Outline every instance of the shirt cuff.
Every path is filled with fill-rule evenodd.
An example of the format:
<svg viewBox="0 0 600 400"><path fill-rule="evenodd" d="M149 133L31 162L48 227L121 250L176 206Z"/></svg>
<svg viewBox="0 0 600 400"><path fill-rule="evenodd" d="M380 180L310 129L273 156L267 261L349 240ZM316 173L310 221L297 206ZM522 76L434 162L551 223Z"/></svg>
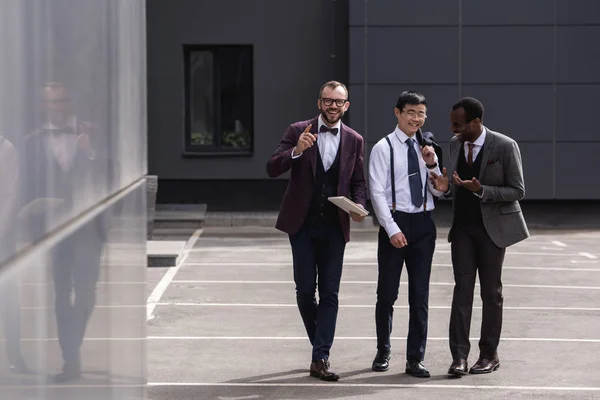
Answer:
<svg viewBox="0 0 600 400"><path fill-rule="evenodd" d="M301 154L295 156L294 154L295 146L291 151L291 155L292 159L295 159L300 157L303 153L299 153Z"/></svg>
<svg viewBox="0 0 600 400"><path fill-rule="evenodd" d="M482 186L481 190L481 194L476 193L478 192L473 192L473 194L481 199L483 198L484 194L484 189Z"/></svg>

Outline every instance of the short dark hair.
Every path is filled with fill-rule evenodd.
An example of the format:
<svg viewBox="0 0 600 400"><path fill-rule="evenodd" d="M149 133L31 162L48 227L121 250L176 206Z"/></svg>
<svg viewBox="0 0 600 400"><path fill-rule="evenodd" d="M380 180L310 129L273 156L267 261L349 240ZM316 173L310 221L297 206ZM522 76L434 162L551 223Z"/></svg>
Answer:
<svg viewBox="0 0 600 400"><path fill-rule="evenodd" d="M457 102L453 105L452 110L457 110L455 109L462 108L465 112L466 122L469 122L473 120L478 118L481 120L483 119L484 107L482 103L478 100L474 98L470 97L464 97Z"/></svg>
<svg viewBox="0 0 600 400"><path fill-rule="evenodd" d="M407 104L414 105L418 105L422 104L427 106L427 102L425 96L419 92L413 91L403 91L397 101L396 106L401 112Z"/></svg>

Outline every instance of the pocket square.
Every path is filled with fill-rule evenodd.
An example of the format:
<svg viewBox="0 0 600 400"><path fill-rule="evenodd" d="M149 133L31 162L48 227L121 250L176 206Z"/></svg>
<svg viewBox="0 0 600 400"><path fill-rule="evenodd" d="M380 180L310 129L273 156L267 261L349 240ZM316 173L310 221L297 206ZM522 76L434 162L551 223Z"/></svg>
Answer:
<svg viewBox="0 0 600 400"><path fill-rule="evenodd" d="M499 163L499 160L488 160L487 165L491 165L494 164Z"/></svg>

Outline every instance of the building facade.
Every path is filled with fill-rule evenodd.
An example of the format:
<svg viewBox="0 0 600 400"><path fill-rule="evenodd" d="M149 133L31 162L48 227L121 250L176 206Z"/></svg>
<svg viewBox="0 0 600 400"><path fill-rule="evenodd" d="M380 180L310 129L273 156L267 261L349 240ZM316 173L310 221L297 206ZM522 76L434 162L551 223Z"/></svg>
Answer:
<svg viewBox="0 0 600 400"><path fill-rule="evenodd" d="M499 2L492 0L308 0L300 2L226 0L218 2L191 0L148 0L148 17L149 171L159 177L158 201L164 203L207 202L209 210L277 210L288 177L269 181L264 166L289 123L315 117L319 85L334 78L349 84L351 105L345 120L367 140L366 157L374 143L395 128L393 109L398 95L407 88L422 91L430 101L426 127L446 149L450 138L449 109L462 96L476 96L486 105L485 124L516 139L521 146L527 189L526 200L576 200L600 198L600 189L584 184L582 171L590 170L600 142L595 132L593 108L600 98L600 50L587 44L600 40L600 5L594 0L536 0Z"/></svg>

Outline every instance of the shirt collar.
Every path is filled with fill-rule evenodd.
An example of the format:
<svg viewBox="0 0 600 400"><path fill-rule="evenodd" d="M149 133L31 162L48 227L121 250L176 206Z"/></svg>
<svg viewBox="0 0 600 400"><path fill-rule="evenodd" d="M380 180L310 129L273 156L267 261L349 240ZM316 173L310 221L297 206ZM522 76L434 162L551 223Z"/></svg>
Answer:
<svg viewBox="0 0 600 400"><path fill-rule="evenodd" d="M327 126L324 122L322 118L322 115L319 115L318 120L317 132L321 132L320 131L321 126L325 125ZM337 128L338 130L338 134L341 130L341 120L342 119L338 120L336 124L332 127L330 128Z"/></svg>
<svg viewBox="0 0 600 400"><path fill-rule="evenodd" d="M394 132L398 139L404 144L409 138L409 136L407 135L396 125L395 131ZM416 133L412 138L415 142L417 141L416 137Z"/></svg>
<svg viewBox="0 0 600 400"><path fill-rule="evenodd" d="M483 146L485 142L486 134L486 130L485 126L482 126L482 131L481 135L472 143L476 146L483 147Z"/></svg>

